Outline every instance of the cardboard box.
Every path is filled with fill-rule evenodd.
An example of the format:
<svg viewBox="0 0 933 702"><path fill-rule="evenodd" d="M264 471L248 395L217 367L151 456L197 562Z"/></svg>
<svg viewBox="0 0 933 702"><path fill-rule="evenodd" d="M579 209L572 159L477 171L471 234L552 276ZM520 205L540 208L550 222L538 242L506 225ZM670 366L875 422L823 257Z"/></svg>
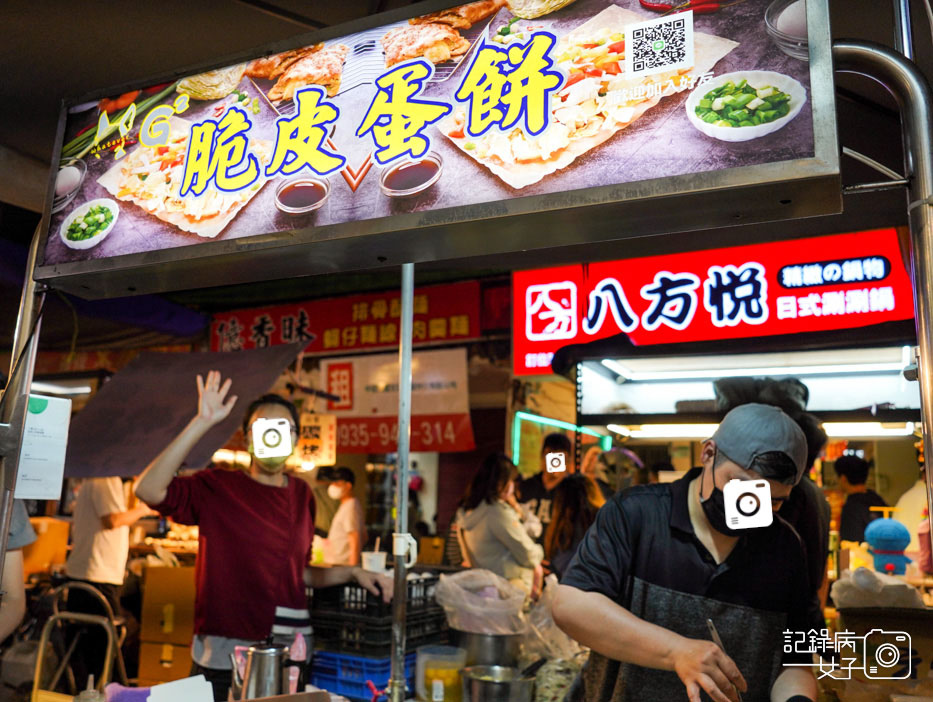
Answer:
<svg viewBox="0 0 933 702"><path fill-rule="evenodd" d="M890 699L892 695L914 695L927 696L933 693L933 679L927 676L933 665L933 609L871 608L847 608L840 610L839 632L846 631L860 637L875 632L856 653L856 660L870 662L891 655L899 661L887 669L879 665L873 675L853 668L850 680L834 679L840 674L820 679L821 688L834 690L841 700L858 699ZM910 640L910 651L901 643L896 643L893 648L888 644L894 638L884 632L909 634ZM909 673L904 679L884 679L889 675L902 676ZM880 656L881 646L886 646L887 652ZM909 669L903 664L909 661Z"/></svg>
<svg viewBox="0 0 933 702"><path fill-rule="evenodd" d="M142 642L140 646L139 667L139 680L149 681L153 684L168 682L189 677L191 672L192 662L189 646L179 646L166 643L154 643Z"/></svg>
<svg viewBox="0 0 933 702"><path fill-rule="evenodd" d="M30 522L36 532L37 538L35 542L23 548L24 576L28 576L35 573L48 573L53 565L62 565L66 562L70 523L50 517L31 517Z"/></svg>
<svg viewBox="0 0 933 702"><path fill-rule="evenodd" d="M195 598L195 567L148 567L144 574L142 616L140 641L155 643L166 643L189 646L193 635L194 604Z"/></svg>
<svg viewBox="0 0 933 702"><path fill-rule="evenodd" d="M445 539L442 537L422 537L419 541L419 546L418 563L425 565L441 565L443 561L445 546Z"/></svg>

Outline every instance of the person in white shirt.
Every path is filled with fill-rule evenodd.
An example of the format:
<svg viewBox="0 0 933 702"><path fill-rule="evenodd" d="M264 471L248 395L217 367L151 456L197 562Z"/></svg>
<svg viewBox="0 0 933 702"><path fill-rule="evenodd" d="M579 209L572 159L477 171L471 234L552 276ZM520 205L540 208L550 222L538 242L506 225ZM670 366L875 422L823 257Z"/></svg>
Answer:
<svg viewBox="0 0 933 702"><path fill-rule="evenodd" d="M359 501L354 495L355 475L348 467L340 467L331 472L332 481L328 487L328 495L340 504L331 523L325 543L325 562L335 565L355 566L359 564L361 551L367 539L364 515Z"/></svg>
<svg viewBox="0 0 933 702"><path fill-rule="evenodd" d="M65 572L69 580L87 583L98 589L110 605L115 615L120 616L119 593L124 580L129 544L129 527L141 518L154 513L143 502L128 510L122 480L118 477L86 479L80 487L74 509L72 532L72 550L66 561ZM98 628L91 627L82 632L82 642L71 661L79 690L84 688L88 674L92 674L99 679L106 645L106 635ZM99 601L86 591L76 589L69 591L67 606L70 611L104 614Z"/></svg>
<svg viewBox="0 0 933 702"><path fill-rule="evenodd" d="M906 550L913 552L919 551L919 545L917 530L923 519L923 511L927 506L926 486L923 468L921 470L919 480L899 498L896 504L897 511L891 516L907 527L911 535L911 541Z"/></svg>

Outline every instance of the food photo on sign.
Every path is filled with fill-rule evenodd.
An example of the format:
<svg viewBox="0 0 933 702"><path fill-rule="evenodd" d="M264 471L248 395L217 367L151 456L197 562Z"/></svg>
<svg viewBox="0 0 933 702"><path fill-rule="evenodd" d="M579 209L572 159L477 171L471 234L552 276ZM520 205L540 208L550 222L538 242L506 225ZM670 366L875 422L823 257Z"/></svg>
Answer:
<svg viewBox="0 0 933 702"><path fill-rule="evenodd" d="M619 184L813 157L814 139L804 4L761 1L674 5L637 0L554 2L485 0L275 54L72 108L67 117L44 260L45 265L99 259L243 237Z"/></svg>

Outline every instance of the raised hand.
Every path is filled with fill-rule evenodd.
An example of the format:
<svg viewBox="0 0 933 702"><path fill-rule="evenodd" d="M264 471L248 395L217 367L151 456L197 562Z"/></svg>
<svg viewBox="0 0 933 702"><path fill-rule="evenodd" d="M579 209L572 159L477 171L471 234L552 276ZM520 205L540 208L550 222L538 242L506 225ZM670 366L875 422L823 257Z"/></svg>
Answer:
<svg viewBox="0 0 933 702"><path fill-rule="evenodd" d="M228 417L238 398L234 395L225 399L232 385L232 379L229 378L221 384L222 379L220 371L208 371L206 380L200 374L196 376L199 396L198 409L198 418L209 425L214 426Z"/></svg>

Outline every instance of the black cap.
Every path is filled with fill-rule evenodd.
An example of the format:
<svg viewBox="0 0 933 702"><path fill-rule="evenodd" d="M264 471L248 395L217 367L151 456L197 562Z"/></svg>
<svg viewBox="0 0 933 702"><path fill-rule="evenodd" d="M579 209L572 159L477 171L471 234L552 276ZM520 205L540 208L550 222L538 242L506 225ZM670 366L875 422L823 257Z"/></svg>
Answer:
<svg viewBox="0 0 933 702"><path fill-rule="evenodd" d="M331 470L329 477L330 481L344 481L348 482L352 485L355 485L355 475L352 470L344 466Z"/></svg>

